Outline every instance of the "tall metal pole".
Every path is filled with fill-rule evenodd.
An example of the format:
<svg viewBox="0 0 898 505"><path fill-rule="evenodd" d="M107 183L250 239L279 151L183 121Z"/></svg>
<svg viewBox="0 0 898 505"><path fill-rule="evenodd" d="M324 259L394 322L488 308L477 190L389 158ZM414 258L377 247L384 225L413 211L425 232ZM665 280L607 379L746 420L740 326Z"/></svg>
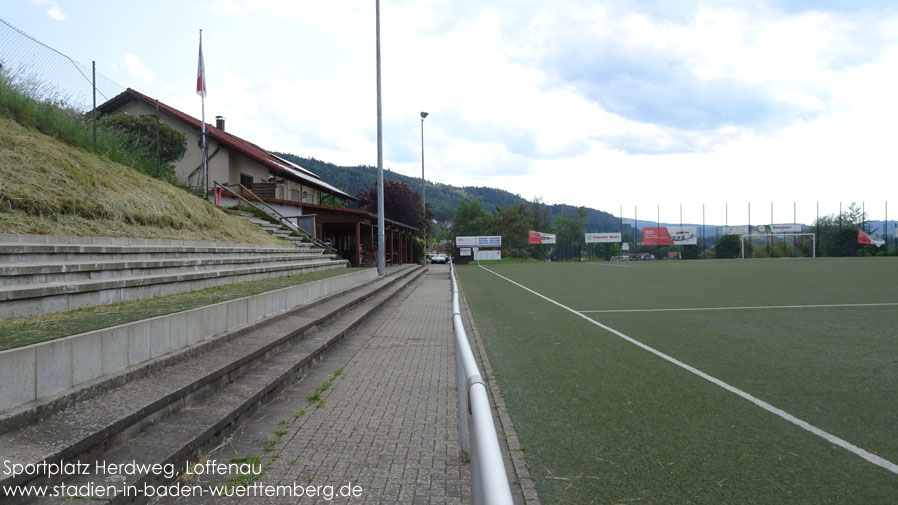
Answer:
<svg viewBox="0 0 898 505"><path fill-rule="evenodd" d="M96 129L97 114L96 113L96 62L92 60L92 76L93 98L93 113L92 115L93 119L92 123L93 141L93 148L95 152L97 148L96 145L97 140Z"/></svg>
<svg viewBox="0 0 898 505"><path fill-rule="evenodd" d="M421 120L421 157L422 179L422 203L424 222L423 234L424 238L424 258L426 263L427 253L427 227L426 204L426 180L424 174L424 134L423 125L424 119L428 116L428 112L420 112Z"/></svg>
<svg viewBox="0 0 898 505"><path fill-rule="evenodd" d="M376 64L377 68L376 75L377 101L377 151L378 165L377 180L378 188L377 192L378 204L378 276L385 276L385 228L384 205L383 160L382 133L382 111L381 88L381 66L380 43L380 25L379 0L376 0Z"/></svg>
<svg viewBox="0 0 898 505"><path fill-rule="evenodd" d="M206 130L204 101L205 97L205 89L201 96L201 140L202 160L204 183L204 199L208 200L209 181L208 164L207 137ZM202 58L202 29L199 30L200 38L200 54ZM203 80L205 81L205 76L203 76ZM202 85L206 85L204 81Z"/></svg>

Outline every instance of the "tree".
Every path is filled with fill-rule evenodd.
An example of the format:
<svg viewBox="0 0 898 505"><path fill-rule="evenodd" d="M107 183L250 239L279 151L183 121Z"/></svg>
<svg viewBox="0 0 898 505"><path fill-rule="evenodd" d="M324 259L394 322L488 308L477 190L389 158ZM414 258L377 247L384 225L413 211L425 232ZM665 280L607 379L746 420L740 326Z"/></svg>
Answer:
<svg viewBox="0 0 898 505"><path fill-rule="evenodd" d="M523 257L528 245L528 232L530 228L530 222L527 218L527 205L508 205L501 208L497 208L494 216L492 216L490 230L493 235L502 235L503 255L509 257Z"/></svg>
<svg viewBox="0 0 898 505"><path fill-rule="evenodd" d="M737 235L723 235L718 241L713 249L715 258L722 259L726 259L737 258L740 254L741 244L741 237Z"/></svg>
<svg viewBox="0 0 898 505"><path fill-rule="evenodd" d="M419 194L413 191L409 185L401 182L393 181L384 181L384 217L422 230L425 225L429 229L433 214L429 204L425 212L422 208L422 202ZM360 206L373 213L377 213L377 184L368 189L360 191L357 196Z"/></svg>
<svg viewBox="0 0 898 505"><path fill-rule="evenodd" d="M577 207L574 216L563 215L556 220L558 249L560 258L569 258L576 256L579 261L581 245L585 238L585 232L587 213L587 208L583 207Z"/></svg>
<svg viewBox="0 0 898 505"><path fill-rule="evenodd" d="M452 227L452 234L453 238L459 236L477 236L487 234L491 224L491 219L477 199L475 199L470 202L460 202L457 207L453 216Z"/></svg>
<svg viewBox="0 0 898 505"><path fill-rule="evenodd" d="M151 160L157 160L160 169L173 172L174 168L173 163L181 158L185 154L187 147L187 140L185 135L150 115L137 115L120 114L104 116L99 122L99 127L114 134L122 141L123 145L139 156Z"/></svg>

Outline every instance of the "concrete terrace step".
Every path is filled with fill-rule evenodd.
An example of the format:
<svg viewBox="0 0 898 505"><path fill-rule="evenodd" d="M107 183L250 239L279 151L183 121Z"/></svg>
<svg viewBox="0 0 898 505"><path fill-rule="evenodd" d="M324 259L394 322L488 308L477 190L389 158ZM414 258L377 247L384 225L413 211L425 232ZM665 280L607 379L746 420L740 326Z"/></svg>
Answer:
<svg viewBox="0 0 898 505"><path fill-rule="evenodd" d="M73 261L108 261L141 260L188 257L198 255L273 255L289 253L295 250L295 246L290 245L280 246L137 246L103 245L38 244L0 244L0 264L6 265L17 263L43 263Z"/></svg>
<svg viewBox="0 0 898 505"><path fill-rule="evenodd" d="M268 321L227 338L207 342L202 350L185 351L186 359L164 356L170 365L148 365L146 376L105 390L99 384L95 395L28 426L0 435L0 452L12 462L26 464L78 459L83 462L105 461L109 463L171 463L181 467L186 459L195 460L199 452L237 429L241 419L294 380L304 369L395 294L423 273L424 269L417 267L398 267L386 277ZM142 487L142 483L159 483L158 475L128 476L127 484ZM20 485L30 481L28 476L11 477L0 474L0 485ZM81 477L66 476L66 484L80 485L93 477L86 475ZM43 499L21 503L61 503L63 499ZM126 503L132 499L119 496L104 503Z"/></svg>
<svg viewBox="0 0 898 505"><path fill-rule="evenodd" d="M206 270L228 265L238 265L265 264L270 265L321 259L326 256L313 252L297 250L276 255L199 256L168 259L82 262L26 263L0 264L0 286L8 286L28 284L40 284L56 282L73 282L94 279L105 279L119 277L174 273Z"/></svg>
<svg viewBox="0 0 898 505"><path fill-rule="evenodd" d="M228 284L335 268L346 268L346 260L324 259L312 259L270 265L266 264L234 268L224 265L207 270L136 276L126 276L109 279L102 278L71 282L55 282L40 284L6 286L0 287L0 318L69 311L81 308L133 301L204 289Z"/></svg>

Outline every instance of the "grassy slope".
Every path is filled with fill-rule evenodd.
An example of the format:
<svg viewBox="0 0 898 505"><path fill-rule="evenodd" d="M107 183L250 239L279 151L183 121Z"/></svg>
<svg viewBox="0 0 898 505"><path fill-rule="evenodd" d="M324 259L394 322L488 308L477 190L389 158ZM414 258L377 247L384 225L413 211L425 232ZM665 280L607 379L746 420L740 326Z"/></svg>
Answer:
<svg viewBox="0 0 898 505"><path fill-rule="evenodd" d="M0 117L0 233L13 233L142 238L254 243L283 243L245 220L227 214L180 189L162 181L148 177L132 169L64 144L36 131L25 128L7 118Z"/></svg>
<svg viewBox="0 0 898 505"><path fill-rule="evenodd" d="M888 503L898 488L897 477L782 420L478 268L468 265L457 270L523 445L543 503L823 503ZM898 377L894 361L894 307L862 309L814 309L742 312L592 313L592 317L893 461L898 457L892 426L898 412L890 398ZM898 301L883 278L894 276L898 261L875 260L796 262L697 262L636 264L628 268L594 265L497 265L489 267L575 309L675 307Z"/></svg>

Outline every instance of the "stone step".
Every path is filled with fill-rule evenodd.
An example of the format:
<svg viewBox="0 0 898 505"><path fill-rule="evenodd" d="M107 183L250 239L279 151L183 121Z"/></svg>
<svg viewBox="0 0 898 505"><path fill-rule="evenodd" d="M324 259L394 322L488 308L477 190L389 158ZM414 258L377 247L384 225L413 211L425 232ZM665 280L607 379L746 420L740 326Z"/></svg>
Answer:
<svg viewBox="0 0 898 505"><path fill-rule="evenodd" d="M62 312L83 308L139 300L204 289L210 287L334 268L345 268L348 263L344 260L322 258L307 261L287 262L275 265L260 265L220 268L201 271L139 276L127 276L110 279L96 279L73 282L61 282L19 286L19 285L0 287L0 318L15 317Z"/></svg>
<svg viewBox="0 0 898 505"><path fill-rule="evenodd" d="M217 269L229 266L274 265L287 263L325 259L325 255L300 248L296 248L276 255L202 256L194 256L179 258L150 260L77 262L0 264L0 287L29 284L34 285L64 282L77 282L97 279L183 273Z"/></svg>
<svg viewBox="0 0 898 505"><path fill-rule="evenodd" d="M276 246L165 246L161 245L151 246L95 245L45 244L0 244L0 264L5 265L17 263L42 263L155 260L170 258L183 258L199 255L209 256L216 255L230 256L239 255L274 255L288 253L296 249L292 245Z"/></svg>

